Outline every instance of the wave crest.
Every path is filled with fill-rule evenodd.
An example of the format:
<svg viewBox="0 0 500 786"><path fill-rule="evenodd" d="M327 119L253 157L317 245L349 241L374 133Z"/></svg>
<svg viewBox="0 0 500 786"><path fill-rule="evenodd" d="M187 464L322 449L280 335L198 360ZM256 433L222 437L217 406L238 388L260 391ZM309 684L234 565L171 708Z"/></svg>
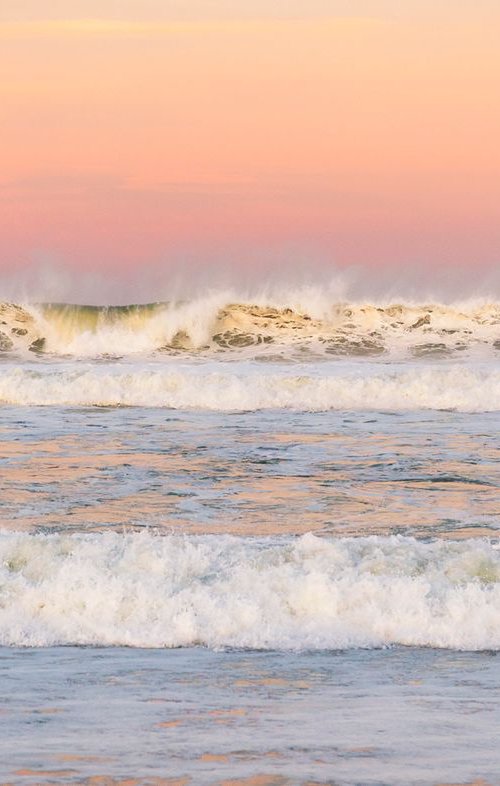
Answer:
<svg viewBox="0 0 500 786"><path fill-rule="evenodd" d="M312 355L373 357L386 354L420 357L445 357L479 348L495 352L500 350L500 304L423 305L407 304L342 303L310 298L310 306L292 298L289 305L274 301L237 302L224 292L215 292L197 300L181 303L158 303L113 307L80 306L64 304L25 306L8 303L0 304L0 352L38 352L85 357L108 355L118 356L158 352L181 353L220 353L229 351L262 356L308 350Z"/></svg>

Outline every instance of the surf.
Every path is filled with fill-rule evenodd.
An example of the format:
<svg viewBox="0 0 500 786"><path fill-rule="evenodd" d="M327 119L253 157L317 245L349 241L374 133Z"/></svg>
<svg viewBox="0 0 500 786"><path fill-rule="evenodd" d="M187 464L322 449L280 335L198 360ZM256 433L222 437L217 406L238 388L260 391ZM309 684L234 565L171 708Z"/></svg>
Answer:
<svg viewBox="0 0 500 786"><path fill-rule="evenodd" d="M465 650L500 649L500 551L494 541L478 540L422 542L403 536L333 539L313 536L258 539L223 536L161 536L148 533L84 535L5 533L0 533L0 644L11 646L52 646L62 644L145 647L193 647L294 650L343 649L400 645Z"/></svg>
<svg viewBox="0 0 500 786"><path fill-rule="evenodd" d="M367 410L396 412L426 410L451 410L463 412L500 412L500 370L487 364L442 366L438 364L385 366L373 363L309 364L297 368L275 364L262 364L168 363L89 363L82 361L77 365L70 363L44 364L2 364L0 376L0 404L22 406L106 406L159 407L168 409L240 412L276 409L310 412L334 410L359 411Z"/></svg>
<svg viewBox="0 0 500 786"><path fill-rule="evenodd" d="M449 305L431 304L332 301L317 291L271 297L263 295L250 299L236 299L235 292L215 291L193 300L112 306L88 306L59 303L37 304L0 303L0 353L25 355L30 351L39 355L85 357L181 354L266 357L278 354L285 358L294 353L329 358L354 357L374 358L378 357L443 358L482 354L494 358L500 350L500 303L476 301Z"/></svg>

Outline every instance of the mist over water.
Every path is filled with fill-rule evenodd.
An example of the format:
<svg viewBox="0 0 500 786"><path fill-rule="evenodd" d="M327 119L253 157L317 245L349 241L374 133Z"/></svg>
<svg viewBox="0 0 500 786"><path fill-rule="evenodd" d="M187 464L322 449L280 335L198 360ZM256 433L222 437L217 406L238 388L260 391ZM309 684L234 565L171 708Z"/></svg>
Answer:
<svg viewBox="0 0 500 786"><path fill-rule="evenodd" d="M494 356L500 346L500 301L497 276L494 272L473 277L471 271L442 269L431 275L407 267L404 272L392 268L339 270L334 274L324 266L291 263L272 267L264 274L261 269L230 270L221 265L193 266L163 272L159 267L147 267L138 274L130 272L116 279L105 275L78 275L52 268L34 269L16 281L2 280L0 291L4 293L0 302L0 351L17 353L32 350L54 356L86 357L148 355L157 351L184 352L238 351L239 355L299 360L316 359L320 356L413 357L474 353L479 359L489 350Z"/></svg>
<svg viewBox="0 0 500 786"><path fill-rule="evenodd" d="M235 300L275 300L309 292L321 293L329 301L407 302L422 303L442 302L446 304L471 300L496 301L500 299L500 266L464 265L431 265L421 261L382 265L337 266L332 260L306 252L300 255L295 252L278 256L265 254L248 259L240 254L225 260L188 258L161 264L144 264L138 269L116 269L106 265L88 265L81 272L71 265L46 262L3 271L0 276L0 299L24 303L51 302L97 305L121 305L162 301L188 300L201 297L210 292L227 292Z"/></svg>

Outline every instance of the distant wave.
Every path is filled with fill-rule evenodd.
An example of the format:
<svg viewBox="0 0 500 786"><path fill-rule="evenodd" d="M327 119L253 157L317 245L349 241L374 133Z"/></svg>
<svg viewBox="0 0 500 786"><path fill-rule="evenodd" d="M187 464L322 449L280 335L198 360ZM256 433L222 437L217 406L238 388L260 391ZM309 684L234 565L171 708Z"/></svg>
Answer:
<svg viewBox="0 0 500 786"><path fill-rule="evenodd" d="M500 549L492 541L480 540L421 542L405 537L379 537L333 540L313 536L260 540L218 536L189 537L143 534L61 535L29 535L22 533L0 533L0 644L20 646L48 646L63 644L146 647L184 647L195 646L298 650L408 645L463 650L500 649Z"/></svg>
<svg viewBox="0 0 500 786"><path fill-rule="evenodd" d="M492 364L447 365L417 364L309 364L301 366L280 365L201 363L89 363L82 361L78 363L36 364L1 364L0 369L0 404L22 405L99 406L130 406L221 411L246 411L281 408L299 411L354 410L406 411L427 409L436 410L444 409L471 412L500 411L500 369Z"/></svg>
<svg viewBox="0 0 500 786"><path fill-rule="evenodd" d="M498 357L500 349L500 303L470 303L451 305L352 303L331 302L315 293L308 292L281 300L233 301L228 293L216 292L189 302L106 307L78 306L66 304L30 305L0 304L0 354L33 352L82 357L117 356L158 353L233 354L264 357L276 355L286 357L294 354L331 357L381 357L385 355L417 358L461 356L477 351Z"/></svg>

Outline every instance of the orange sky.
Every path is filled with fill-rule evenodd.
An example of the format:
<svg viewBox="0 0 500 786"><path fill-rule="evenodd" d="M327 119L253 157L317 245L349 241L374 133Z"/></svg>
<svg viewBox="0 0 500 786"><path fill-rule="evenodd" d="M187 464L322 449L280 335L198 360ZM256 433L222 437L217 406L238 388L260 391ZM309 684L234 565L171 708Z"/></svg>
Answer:
<svg viewBox="0 0 500 786"><path fill-rule="evenodd" d="M279 260L295 255L341 266L362 263L495 265L500 257L500 6L493 2L441 2L439 14L427 0L346 2L331 0L233 0L178 2L159 0L3 1L0 16L0 268L21 268L42 258L79 268L132 268L144 264L169 264L184 257L249 264L261 254Z"/></svg>

